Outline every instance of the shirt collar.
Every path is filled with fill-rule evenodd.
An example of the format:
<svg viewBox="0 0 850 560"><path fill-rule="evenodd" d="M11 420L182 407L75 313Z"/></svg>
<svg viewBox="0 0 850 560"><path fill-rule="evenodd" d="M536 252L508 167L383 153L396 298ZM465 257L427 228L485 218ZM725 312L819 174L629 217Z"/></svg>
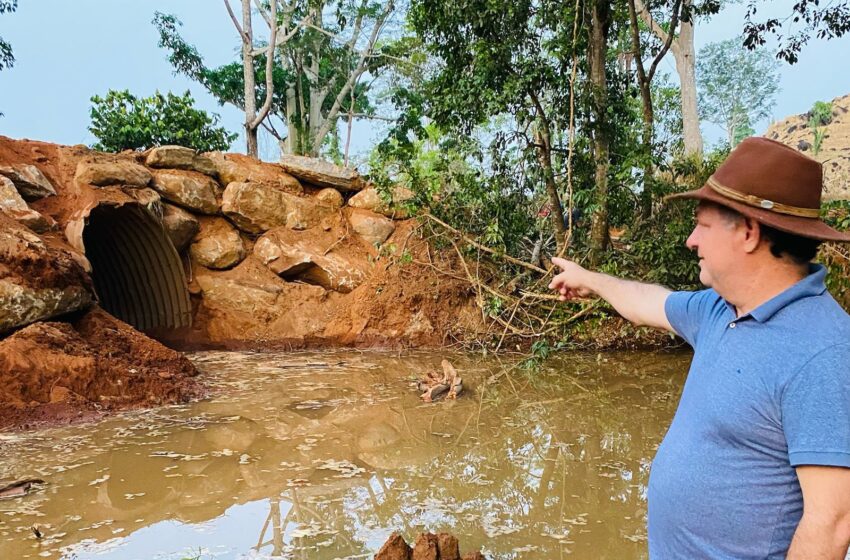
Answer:
<svg viewBox="0 0 850 560"><path fill-rule="evenodd" d="M825 280L827 270L823 265L811 264L809 268L809 274L804 278L776 296L762 304L740 319L748 316L763 324L784 307L802 298L820 295L826 291ZM727 303L734 315L734 307Z"/></svg>

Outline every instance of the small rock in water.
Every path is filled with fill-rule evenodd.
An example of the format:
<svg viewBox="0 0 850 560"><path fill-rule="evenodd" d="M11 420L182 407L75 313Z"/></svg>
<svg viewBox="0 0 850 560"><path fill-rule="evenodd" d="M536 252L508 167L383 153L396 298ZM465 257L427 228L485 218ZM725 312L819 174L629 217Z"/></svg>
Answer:
<svg viewBox="0 0 850 560"><path fill-rule="evenodd" d="M417 387L422 393L419 397L425 402L432 402L445 395L450 399L454 399L463 391L462 380L458 373L449 361L444 359L442 362L443 371L442 375L436 372L429 372L417 383Z"/></svg>
<svg viewBox="0 0 850 560"><path fill-rule="evenodd" d="M402 536L394 532L384 544L376 555L374 560L411 560L411 549Z"/></svg>
<svg viewBox="0 0 850 560"><path fill-rule="evenodd" d="M44 481L40 479L29 479L25 480L14 482L0 488L0 499L10 499L20 497L28 494L31 489L34 485L44 484Z"/></svg>
<svg viewBox="0 0 850 560"><path fill-rule="evenodd" d="M384 544L374 558L376 560L486 560L485 556L479 551L469 552L461 557L459 552L458 539L449 533L434 534L430 533L420 533L417 537L412 550L399 533L394 532Z"/></svg>

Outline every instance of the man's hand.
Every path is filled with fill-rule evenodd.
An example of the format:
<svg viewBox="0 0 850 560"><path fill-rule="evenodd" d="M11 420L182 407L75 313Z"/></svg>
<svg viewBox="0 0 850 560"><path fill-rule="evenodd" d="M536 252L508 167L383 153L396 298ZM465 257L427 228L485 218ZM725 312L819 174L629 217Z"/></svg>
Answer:
<svg viewBox="0 0 850 560"><path fill-rule="evenodd" d="M566 301L571 299L588 297L595 294L608 302L626 319L635 324L649 326L672 331L663 306L670 291L662 286L641 283L617 278L608 275L587 270L574 262L560 258L553 258L552 262L562 270L549 284L549 288L558 292L560 301Z"/></svg>
<svg viewBox="0 0 850 560"><path fill-rule="evenodd" d="M555 276L549 285L549 288L558 292L560 301L566 301L571 299L588 297L593 294L592 290L588 288L585 282L588 275L588 271L574 262L562 258L554 257L551 261L563 271Z"/></svg>

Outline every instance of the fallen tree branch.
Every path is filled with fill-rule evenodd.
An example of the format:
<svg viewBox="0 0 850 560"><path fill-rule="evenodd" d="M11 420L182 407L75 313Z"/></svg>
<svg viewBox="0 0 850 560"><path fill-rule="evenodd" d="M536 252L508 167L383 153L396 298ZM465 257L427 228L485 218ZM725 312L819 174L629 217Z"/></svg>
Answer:
<svg viewBox="0 0 850 560"><path fill-rule="evenodd" d="M482 251L495 256L513 264L547 275L547 270L535 265L496 251L485 246L475 241L460 231L454 228L448 224L428 213L424 213L423 216L454 233L467 243Z"/></svg>

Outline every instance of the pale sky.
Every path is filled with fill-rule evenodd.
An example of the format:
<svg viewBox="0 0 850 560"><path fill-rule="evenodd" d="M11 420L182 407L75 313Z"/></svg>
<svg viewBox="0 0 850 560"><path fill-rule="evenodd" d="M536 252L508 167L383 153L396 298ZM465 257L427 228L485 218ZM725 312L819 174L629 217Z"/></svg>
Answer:
<svg viewBox="0 0 850 560"><path fill-rule="evenodd" d="M17 12L0 16L0 35L12 45L16 61L14 68L0 72L0 122L0 134L16 138L28 138L65 144L92 144L96 139L87 131L91 96L104 94L110 89L128 89L138 96L149 96L156 90L180 93L190 89L199 108L221 115L221 123L233 133L241 130L242 114L231 106L221 106L200 86L183 77L174 76L163 49L157 47L158 34L151 23L155 10L173 13L183 22L182 35L197 47L210 67L234 61L238 50L238 38L220 0L20 0ZM795 66L781 65L781 87L773 119L807 111L816 100L827 100L850 93L850 36L831 41L811 40ZM699 22L696 32L696 47L739 35L743 27L744 5L731 5L708 22ZM363 156L382 136L384 126L362 123L355 126L352 151ZM794 0L777 0L761 10L761 16L787 16ZM719 127L704 122L702 129L707 142L712 143L725 136ZM276 149L269 141L261 142L261 155L267 159L275 157ZM674 60L669 56L660 68L675 76ZM244 151L244 141L240 136L231 147L235 151ZM763 133L768 124L766 120L755 125L756 133Z"/></svg>

